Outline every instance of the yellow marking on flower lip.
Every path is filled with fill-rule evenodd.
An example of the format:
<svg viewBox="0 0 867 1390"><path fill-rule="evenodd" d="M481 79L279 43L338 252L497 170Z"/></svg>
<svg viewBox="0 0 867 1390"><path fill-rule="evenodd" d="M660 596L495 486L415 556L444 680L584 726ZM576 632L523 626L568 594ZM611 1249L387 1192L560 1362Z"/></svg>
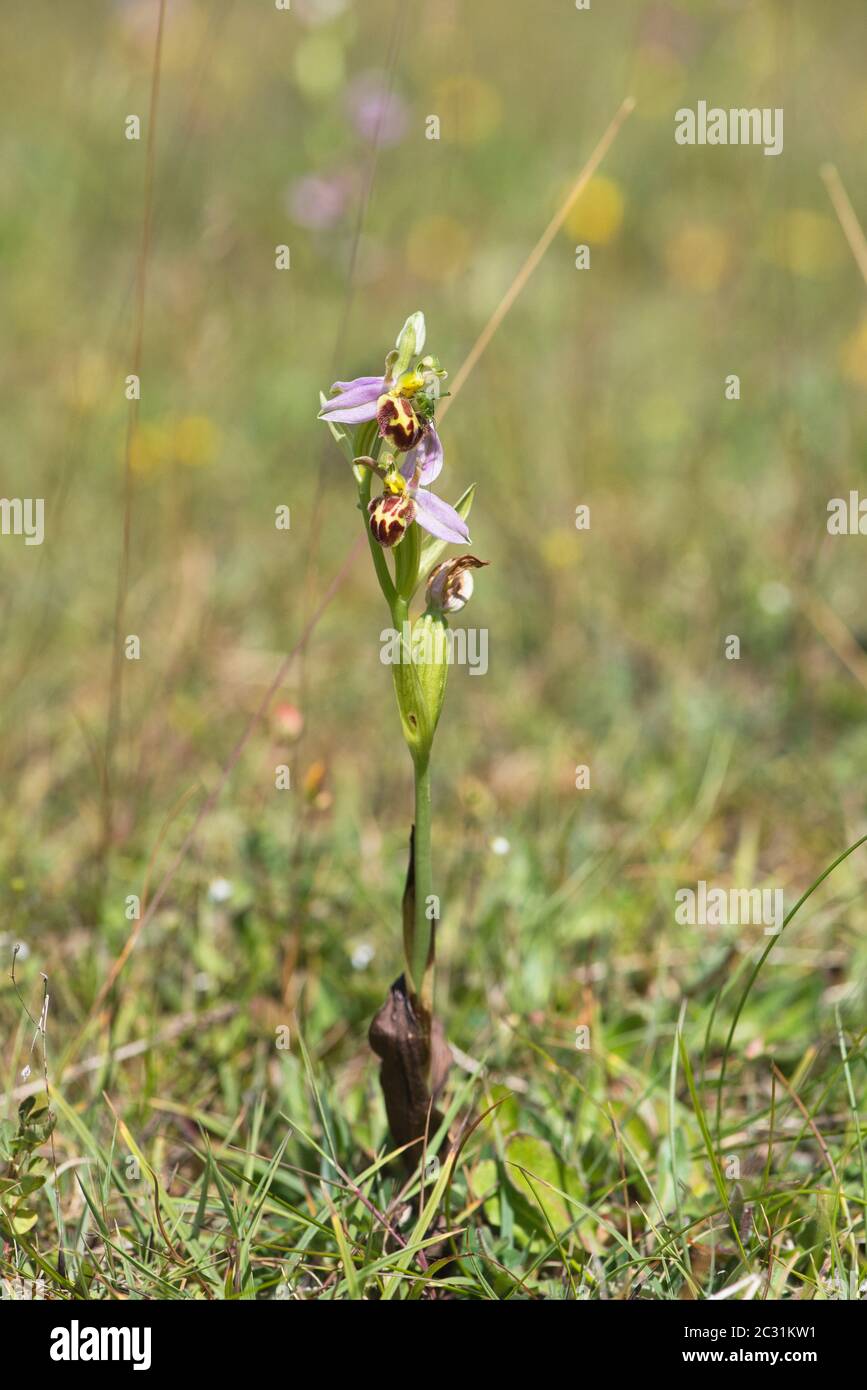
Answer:
<svg viewBox="0 0 867 1390"><path fill-rule="evenodd" d="M417 370L404 373L398 380L395 390L400 396L407 397L411 397L424 387L424 376Z"/></svg>

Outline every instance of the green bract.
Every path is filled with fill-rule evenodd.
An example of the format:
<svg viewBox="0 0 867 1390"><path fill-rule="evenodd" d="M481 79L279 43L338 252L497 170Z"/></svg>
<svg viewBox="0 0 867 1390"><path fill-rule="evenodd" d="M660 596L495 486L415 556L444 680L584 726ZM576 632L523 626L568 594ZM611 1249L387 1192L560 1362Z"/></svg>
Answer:
<svg viewBox="0 0 867 1390"><path fill-rule="evenodd" d="M419 766L427 764L444 700L448 671L447 625L441 616L425 613L395 639L395 648L399 650L399 659L392 662L392 673L403 733L413 759Z"/></svg>

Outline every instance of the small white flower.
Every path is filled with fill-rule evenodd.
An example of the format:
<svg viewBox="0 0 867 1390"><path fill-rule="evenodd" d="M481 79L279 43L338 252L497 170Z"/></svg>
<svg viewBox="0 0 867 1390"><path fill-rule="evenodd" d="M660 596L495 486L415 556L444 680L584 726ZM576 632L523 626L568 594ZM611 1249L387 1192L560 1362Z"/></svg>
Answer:
<svg viewBox="0 0 867 1390"><path fill-rule="evenodd" d="M27 1081L31 1074L31 1068L29 1064L21 1070L20 1077L21 1081Z"/></svg>
<svg viewBox="0 0 867 1390"><path fill-rule="evenodd" d="M233 890L233 886L231 882L224 878L220 877L212 881L208 889L208 896L211 902L215 904L223 904L229 901L232 896Z"/></svg>
<svg viewBox="0 0 867 1390"><path fill-rule="evenodd" d="M509 840L502 836L497 836L491 841L490 848L493 853L498 856L504 856L509 853L511 848Z"/></svg>
<svg viewBox="0 0 867 1390"><path fill-rule="evenodd" d="M351 959L353 968L357 970L363 970L370 964L374 957L375 953L373 947L366 943L362 943L354 949Z"/></svg>

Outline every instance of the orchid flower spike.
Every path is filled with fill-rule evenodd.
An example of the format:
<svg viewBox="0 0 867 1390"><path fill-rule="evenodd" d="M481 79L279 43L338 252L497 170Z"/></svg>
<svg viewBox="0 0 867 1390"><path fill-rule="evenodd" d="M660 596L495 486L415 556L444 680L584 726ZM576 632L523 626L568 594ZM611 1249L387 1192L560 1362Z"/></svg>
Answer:
<svg viewBox="0 0 867 1390"><path fill-rule="evenodd" d="M384 374L334 382L331 398L324 403L318 417L330 424L365 426L375 421L380 437L392 451L385 468L373 467L385 484L385 491L368 506L371 535L386 549L399 545L414 521L440 541L465 545L471 539L465 522L455 509L428 490L442 470L445 452L435 426L435 412L446 373L433 355L421 356L426 334L424 315L418 312L407 319L394 347L386 359ZM367 457L354 460L371 468L375 461ZM399 466L395 456L403 456Z"/></svg>

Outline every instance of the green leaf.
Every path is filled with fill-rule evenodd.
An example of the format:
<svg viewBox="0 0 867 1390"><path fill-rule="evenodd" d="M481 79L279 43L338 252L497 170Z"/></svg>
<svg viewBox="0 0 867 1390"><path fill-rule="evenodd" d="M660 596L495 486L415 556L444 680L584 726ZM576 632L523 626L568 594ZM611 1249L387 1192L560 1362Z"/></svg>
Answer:
<svg viewBox="0 0 867 1390"><path fill-rule="evenodd" d="M18 1185L22 1196L27 1196L40 1189L45 1184L46 1180L45 1176L36 1174L28 1174L21 1178Z"/></svg>
<svg viewBox="0 0 867 1390"><path fill-rule="evenodd" d="M38 1219L38 1214L31 1209L23 1208L18 1208L14 1214L10 1216L9 1223L12 1230L16 1236L25 1234L35 1225Z"/></svg>
<svg viewBox="0 0 867 1390"><path fill-rule="evenodd" d="M438 562L446 548L450 543L428 535L422 545L421 552L418 583L421 584ZM472 484L464 493L456 504L455 509L465 522L468 518L474 498L475 484Z"/></svg>
<svg viewBox="0 0 867 1390"><path fill-rule="evenodd" d="M683 1129L678 1127L673 1133L673 1145L668 1135L663 1136L659 1145L657 1169L660 1179L658 1199L664 1211L669 1212L677 1207L678 1188L687 1187L691 1163L689 1145Z"/></svg>
<svg viewBox="0 0 867 1390"><path fill-rule="evenodd" d="M14 1152L20 1153L21 1151L38 1147L47 1141L56 1126L56 1116L53 1112L47 1111L37 1117L29 1124L21 1128L13 1143Z"/></svg>
<svg viewBox="0 0 867 1390"><path fill-rule="evenodd" d="M567 1204L554 1188L562 1189L564 1185L560 1164L554 1151L546 1141L529 1134L514 1134L506 1143L506 1170L510 1183L530 1204L537 1214L540 1210L555 1232L569 1226L572 1220Z"/></svg>
<svg viewBox="0 0 867 1390"><path fill-rule="evenodd" d="M473 1171L472 1177L474 1192L477 1197L483 1197L483 1210L486 1218L492 1226L499 1227L501 1218L499 1194L497 1190L498 1166L494 1159L485 1159L478 1162Z"/></svg>

